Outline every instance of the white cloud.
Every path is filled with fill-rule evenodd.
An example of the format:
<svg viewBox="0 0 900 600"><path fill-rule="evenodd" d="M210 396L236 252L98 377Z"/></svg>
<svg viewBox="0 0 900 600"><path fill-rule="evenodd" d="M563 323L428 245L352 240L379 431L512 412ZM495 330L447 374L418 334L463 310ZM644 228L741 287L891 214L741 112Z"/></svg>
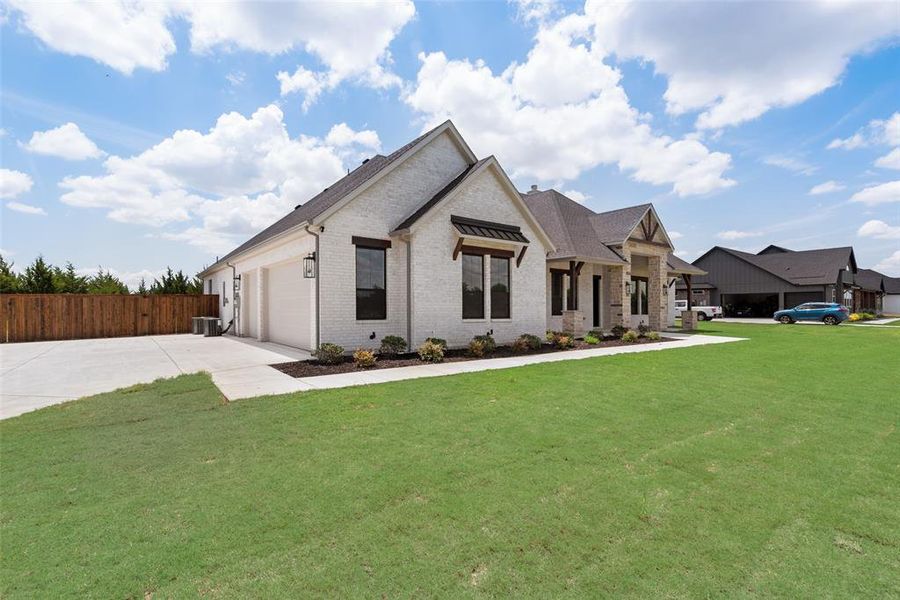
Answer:
<svg viewBox="0 0 900 600"><path fill-rule="evenodd" d="M900 239L900 226L892 226L881 220L869 220L859 228L857 235L864 237L872 237L878 239Z"/></svg>
<svg viewBox="0 0 900 600"><path fill-rule="evenodd" d="M589 0L584 10L596 26L595 39L622 59L634 58L652 62L656 72L667 77L668 87L664 95L669 113L677 115L701 110L695 125L700 129L719 128L754 119L772 108L796 105L837 84L851 56L870 50L899 31L896 6L891 3L813 2L744 3L718 2L607 2Z"/></svg>
<svg viewBox="0 0 900 600"><path fill-rule="evenodd" d="M735 240L761 236L763 232L752 232L732 230L716 233L717 238L725 240Z"/></svg>
<svg viewBox="0 0 900 600"><path fill-rule="evenodd" d="M24 173L14 170L0 168L0 198L14 198L23 193L27 192L31 189L33 182L30 176Z"/></svg>
<svg viewBox="0 0 900 600"><path fill-rule="evenodd" d="M144 280L148 288L153 280L160 277L166 272L163 268L155 271L147 269L136 271L118 270L120 269L101 267L82 267L74 269L79 276L93 276L97 274L99 270L110 273L119 279L124 283L133 291L137 290L142 279ZM193 274L188 273L189 276Z"/></svg>
<svg viewBox="0 0 900 600"><path fill-rule="evenodd" d="M845 185L839 182L832 180L830 180L812 187L807 194L812 195L818 195L832 193L845 189Z"/></svg>
<svg viewBox="0 0 900 600"><path fill-rule="evenodd" d="M21 24L50 48L71 55L86 56L126 74L140 68L162 72L167 66L168 57L177 50L171 27L173 20L182 19L188 22L191 51L201 54L223 51L243 50L274 55L302 49L324 65L330 88L352 77L367 85L382 87L390 80L392 86L399 80L384 71L390 60L388 46L401 29L416 14L412 1L380 2L373 0L354 2L237 2L215 3L174 0L138 3L127 0L101 3L49 3L26 0L10 0L10 5L19 16Z"/></svg>
<svg viewBox="0 0 900 600"><path fill-rule="evenodd" d="M770 155L762 159L764 163L771 166L775 166L786 170L809 176L817 171L818 167L810 164L802 159L777 155Z"/></svg>
<svg viewBox="0 0 900 600"><path fill-rule="evenodd" d="M583 204L591 197L577 190L571 189L562 192L562 194L573 200L578 203Z"/></svg>
<svg viewBox="0 0 900 600"><path fill-rule="evenodd" d="M896 112L886 119L873 119L864 127L846 139L836 138L827 145L827 149L841 149L850 150L875 145L900 146L900 112Z"/></svg>
<svg viewBox="0 0 900 600"><path fill-rule="evenodd" d="M45 216L47 215L46 211L43 208L19 202L15 201L10 201L6 203L6 207L11 210L25 214Z"/></svg>
<svg viewBox="0 0 900 600"><path fill-rule="evenodd" d="M90 158L99 158L105 154L79 128L75 123L70 122L56 128L45 131L34 132L29 142L22 145L27 151L39 154L54 156L70 160L82 160Z"/></svg>
<svg viewBox="0 0 900 600"><path fill-rule="evenodd" d="M642 115L631 106L615 71L605 67L588 85L578 80L591 79L591 74L557 67L570 61L592 61L591 50L579 36L584 34L584 20L570 16L552 25L554 32L541 31L525 64L513 64L498 76L482 61L450 60L441 52L419 55L422 64L415 83L403 97L407 103L426 117L426 126L451 118L478 154L494 153L514 177L527 177L550 183L575 179L584 171L602 164L615 164L637 181L658 185L670 184L678 196L708 193L735 184L722 175L731 165L730 155L712 151L695 139L677 139L655 134ZM544 89L534 83L542 79Z"/></svg>
<svg viewBox="0 0 900 600"><path fill-rule="evenodd" d="M900 181L892 181L886 183L867 187L851 196L850 201L861 202L870 205L874 205L897 202L900 202Z"/></svg>
<svg viewBox="0 0 900 600"><path fill-rule="evenodd" d="M67 177L60 182L62 202L76 207L106 209L109 218L121 222L157 226L179 223L186 224L184 230L164 233L163 237L185 241L215 252L222 252L268 225L345 174L343 159L363 149L380 148L378 136L372 131L355 131L344 124L333 127L330 141L308 136L289 137L281 111L275 104L258 109L249 118L237 113L224 113L206 133L190 130L181 130L138 155L128 158L113 156L104 161L104 175Z"/></svg>
<svg viewBox="0 0 900 600"><path fill-rule="evenodd" d="M674 242L674 241L682 238L685 236L681 233L676 231L671 231L667 233L670 239L670 240Z"/></svg>
<svg viewBox="0 0 900 600"><path fill-rule="evenodd" d="M894 149L886 155L879 158L875 161L875 165L879 167L897 170L900 170L900 147Z"/></svg>
<svg viewBox="0 0 900 600"><path fill-rule="evenodd" d="M237 87L243 85L246 79L246 73L239 70L230 72L226 75L226 79L232 86Z"/></svg>
<svg viewBox="0 0 900 600"><path fill-rule="evenodd" d="M898 250L875 265L875 269L890 276L896 276L900 277L900 250Z"/></svg>

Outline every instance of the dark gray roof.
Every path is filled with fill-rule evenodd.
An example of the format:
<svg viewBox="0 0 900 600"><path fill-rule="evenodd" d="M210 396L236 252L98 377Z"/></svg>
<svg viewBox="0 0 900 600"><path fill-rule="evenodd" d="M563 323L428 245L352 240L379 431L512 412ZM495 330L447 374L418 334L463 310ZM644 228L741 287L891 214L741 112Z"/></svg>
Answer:
<svg viewBox="0 0 900 600"><path fill-rule="evenodd" d="M674 255L673 253L669 253L667 259L670 273L696 275L705 275L707 272Z"/></svg>
<svg viewBox="0 0 900 600"><path fill-rule="evenodd" d="M444 126L445 122L414 139L387 156L376 155L304 203L297 206L294 210L234 249L204 271L224 264L231 258L305 222L310 221L330 208L356 190L398 159L437 129Z"/></svg>
<svg viewBox="0 0 900 600"><path fill-rule="evenodd" d="M528 244L529 240L522 234L519 226L480 220L461 216L451 215L451 222L460 234L522 243Z"/></svg>
<svg viewBox="0 0 900 600"><path fill-rule="evenodd" d="M603 243L608 244L623 244L647 212L653 206L650 204L643 204L595 214L591 218L594 228Z"/></svg>
<svg viewBox="0 0 900 600"><path fill-rule="evenodd" d="M753 254L727 248L716 247L795 285L820 285L837 282L838 270L846 268L849 264L855 268L855 260L852 247L844 247L799 251L773 252L765 254Z"/></svg>
<svg viewBox="0 0 900 600"><path fill-rule="evenodd" d="M883 278L884 292L887 294L900 294L900 277L892 277L884 276Z"/></svg>
<svg viewBox="0 0 900 600"><path fill-rule="evenodd" d="M779 246L772 244L757 253L758 255L762 255L766 254L775 253L792 252L789 249Z"/></svg>
<svg viewBox="0 0 900 600"><path fill-rule="evenodd" d="M854 282L862 289L870 291L881 291L883 288L883 283L884 275L876 271L869 269L859 269L856 275Z"/></svg>
<svg viewBox="0 0 900 600"><path fill-rule="evenodd" d="M459 186L465 181L482 165L493 157L489 156L476 162L465 169L453 180L440 190L431 198L420 206L408 217L401 222L393 231L398 231L408 229L453 190Z"/></svg>
<svg viewBox="0 0 900 600"><path fill-rule="evenodd" d="M621 256L602 242L602 235L607 235L613 227L621 228L621 216L615 219L615 226L605 229L599 215L555 190L551 189L544 191L533 191L522 195L524 202L557 248L547 256L551 260L558 259L585 258L611 263L626 263ZM640 215L647 211L645 207ZM616 213L623 211L610 211Z"/></svg>

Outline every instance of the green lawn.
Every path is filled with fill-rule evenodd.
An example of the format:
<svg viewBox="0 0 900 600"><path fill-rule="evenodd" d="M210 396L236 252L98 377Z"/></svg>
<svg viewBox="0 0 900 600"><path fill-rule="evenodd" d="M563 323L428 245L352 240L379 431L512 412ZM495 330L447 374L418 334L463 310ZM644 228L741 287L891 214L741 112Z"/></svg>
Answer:
<svg viewBox="0 0 900 600"><path fill-rule="evenodd" d="M90 398L0 422L2 469L0 539L3 598L288 597L736 597L883 598L900 595L900 330L881 328L704 324L704 331L752 338L738 343L531 366L509 370L226 403L204 375L187 376Z"/></svg>

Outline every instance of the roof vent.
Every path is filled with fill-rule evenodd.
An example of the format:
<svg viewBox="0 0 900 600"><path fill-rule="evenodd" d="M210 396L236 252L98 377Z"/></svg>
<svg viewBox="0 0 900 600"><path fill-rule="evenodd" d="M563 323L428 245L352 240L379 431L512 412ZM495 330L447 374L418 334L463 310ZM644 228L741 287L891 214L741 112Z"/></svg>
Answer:
<svg viewBox="0 0 900 600"><path fill-rule="evenodd" d="M536 184L532 184L531 187L530 191L528 192L529 194L538 192L538 187Z"/></svg>
<svg viewBox="0 0 900 600"><path fill-rule="evenodd" d="M299 204L295 206L294 210L295 210L299 209L302 205L303 204Z"/></svg>
<svg viewBox="0 0 900 600"><path fill-rule="evenodd" d="M364 165L370 161L370 158L367 158L363 160L361 164Z"/></svg>

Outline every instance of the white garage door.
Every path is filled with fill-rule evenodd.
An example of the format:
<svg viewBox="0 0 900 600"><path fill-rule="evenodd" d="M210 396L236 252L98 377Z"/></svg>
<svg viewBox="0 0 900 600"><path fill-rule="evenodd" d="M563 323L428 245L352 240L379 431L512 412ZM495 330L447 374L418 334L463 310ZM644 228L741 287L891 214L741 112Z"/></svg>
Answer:
<svg viewBox="0 0 900 600"><path fill-rule="evenodd" d="M301 262L297 261L270 268L268 272L267 327L269 340L275 342L308 350L311 346L311 324L310 287L313 280L303 278Z"/></svg>

